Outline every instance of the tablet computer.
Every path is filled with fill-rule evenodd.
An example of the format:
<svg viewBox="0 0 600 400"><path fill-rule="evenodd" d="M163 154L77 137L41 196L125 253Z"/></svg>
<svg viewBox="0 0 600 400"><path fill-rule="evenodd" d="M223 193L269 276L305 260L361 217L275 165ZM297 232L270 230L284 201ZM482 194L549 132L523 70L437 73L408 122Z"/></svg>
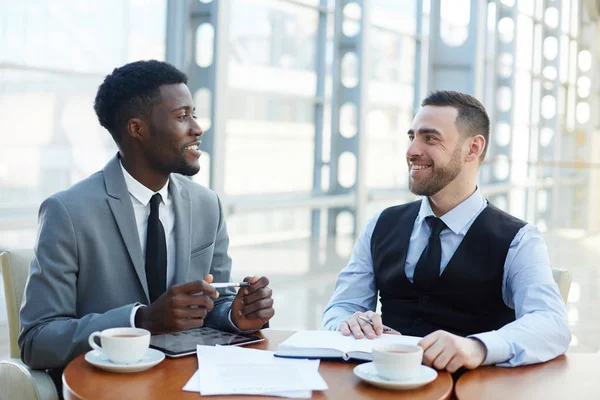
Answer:
<svg viewBox="0 0 600 400"><path fill-rule="evenodd" d="M243 345L262 341L265 339L258 336L232 333L221 331L207 327L202 327L171 334L153 335L150 342L150 347L162 351L167 357L178 357L196 353L196 345L207 345L211 346L222 345Z"/></svg>

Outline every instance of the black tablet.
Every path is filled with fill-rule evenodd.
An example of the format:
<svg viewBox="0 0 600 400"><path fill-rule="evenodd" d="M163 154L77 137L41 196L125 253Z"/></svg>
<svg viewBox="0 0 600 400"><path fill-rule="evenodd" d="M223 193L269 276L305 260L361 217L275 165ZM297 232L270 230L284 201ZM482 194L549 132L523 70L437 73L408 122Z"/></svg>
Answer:
<svg viewBox="0 0 600 400"><path fill-rule="evenodd" d="M196 353L196 345L207 345L211 346L222 345L243 345L258 342L265 339L258 336L238 334L221 331L207 327L202 327L171 334L153 335L150 342L150 347L160 350L168 357L178 357Z"/></svg>

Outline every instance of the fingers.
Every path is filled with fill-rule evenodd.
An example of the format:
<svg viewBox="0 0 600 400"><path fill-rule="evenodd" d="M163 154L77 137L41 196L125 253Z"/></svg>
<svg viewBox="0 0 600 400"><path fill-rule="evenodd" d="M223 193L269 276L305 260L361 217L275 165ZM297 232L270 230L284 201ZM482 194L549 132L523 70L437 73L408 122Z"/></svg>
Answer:
<svg viewBox="0 0 600 400"><path fill-rule="evenodd" d="M178 308L173 310L174 316L178 319L204 319L213 308L209 309L204 307L194 307L196 308L189 307L184 308Z"/></svg>
<svg viewBox="0 0 600 400"><path fill-rule="evenodd" d="M196 295L192 296L180 296L171 298L168 304L171 308L175 309L182 308L191 308L189 307L199 308L197 307L205 308L209 311L212 311L214 307L214 303L210 297L206 295Z"/></svg>
<svg viewBox="0 0 600 400"><path fill-rule="evenodd" d="M218 298L219 294L215 288L210 285L210 282L203 280L194 281L175 285L171 286L167 292L171 294L176 296L185 295L194 295L200 293L207 295L214 298ZM212 283L212 275L208 274L205 278L209 279Z"/></svg>
<svg viewBox="0 0 600 400"><path fill-rule="evenodd" d="M367 311L365 314L366 317L370 319L373 323L374 327L373 325L372 329L378 337L379 336L384 333L383 332L383 324L382 319L380 315L372 311Z"/></svg>
<svg viewBox="0 0 600 400"><path fill-rule="evenodd" d="M249 319L253 319L268 320L273 317L274 313L273 303L273 299L265 299L258 302L253 303L251 306L245 307L242 311L244 318Z"/></svg>
<svg viewBox="0 0 600 400"><path fill-rule="evenodd" d="M374 331L372 326L367 322L361 319L357 318L358 323L360 326L364 335L369 339L373 339L377 336Z"/></svg>
<svg viewBox="0 0 600 400"><path fill-rule="evenodd" d="M358 339L363 338L364 335L363 330L359 322L358 315L360 315L363 313L356 312L345 320L350 330L354 337Z"/></svg>
<svg viewBox="0 0 600 400"><path fill-rule="evenodd" d="M339 324L338 329L344 336L353 335L359 339L365 337L372 339L383 334L383 326L381 316L373 311L368 311L366 312L356 312ZM374 326L359 318L360 315L372 321Z"/></svg>
<svg viewBox="0 0 600 400"><path fill-rule="evenodd" d="M435 369L440 370L444 370L447 368L449 361L456 357L456 355L453 347L442 347L440 353L431 364ZM434 344L430 350L435 346Z"/></svg>
<svg viewBox="0 0 600 400"><path fill-rule="evenodd" d="M448 362L448 363L445 368L449 373L453 373L455 372L463 366L463 362L462 358L461 358L456 355Z"/></svg>
<svg viewBox="0 0 600 400"><path fill-rule="evenodd" d="M422 339L419 343L423 349L423 364L428 366L433 367L436 360L442 353L445 349L445 344L443 340L439 335L435 332ZM450 359L453 354L451 354L447 361ZM432 339L433 343L429 344ZM429 338L430 335L433 338Z"/></svg>
<svg viewBox="0 0 600 400"><path fill-rule="evenodd" d="M244 305L249 305L255 302L272 297L272 291L269 287L264 287L254 291L249 294L245 294L248 288L242 288L241 293L242 301ZM240 293L237 294L240 296Z"/></svg>
<svg viewBox="0 0 600 400"><path fill-rule="evenodd" d="M254 296L255 293L264 289L268 289L267 286L269 286L269 279L265 276L260 277L256 276L248 276L244 278L244 282L250 283L250 287L240 289L239 292L245 296L249 303L251 303L262 298L260 294ZM271 290L269 288L269 293Z"/></svg>
<svg viewBox="0 0 600 400"><path fill-rule="evenodd" d="M417 344L423 348L424 352L437 340L439 336L441 331L436 331L424 337L424 338Z"/></svg>
<svg viewBox="0 0 600 400"><path fill-rule="evenodd" d="M268 278L264 277L259 278L256 276L251 277L247 277L243 280L252 284L249 287L240 289L237 296L243 305L240 311L242 317L249 319L270 319L274 314L273 306L274 302L272 298L272 290L266 286L270 283Z"/></svg>
<svg viewBox="0 0 600 400"><path fill-rule="evenodd" d="M252 304L247 304L242 307L242 315L246 316L264 309L273 307L273 299L269 294L269 296L251 303ZM245 302L245 298L241 300Z"/></svg>
<svg viewBox="0 0 600 400"><path fill-rule="evenodd" d="M345 336L349 336L351 333L348 323L346 321L342 321L338 327L338 330Z"/></svg>

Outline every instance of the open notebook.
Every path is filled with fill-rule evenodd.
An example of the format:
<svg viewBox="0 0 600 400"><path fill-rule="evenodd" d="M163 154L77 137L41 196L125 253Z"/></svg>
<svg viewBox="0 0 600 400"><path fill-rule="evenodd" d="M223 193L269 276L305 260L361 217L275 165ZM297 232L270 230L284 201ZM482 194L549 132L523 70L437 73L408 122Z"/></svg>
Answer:
<svg viewBox="0 0 600 400"><path fill-rule="evenodd" d="M388 343L416 344L422 339L419 337L385 334L373 339L357 339L352 336L344 336L338 331L301 331L296 333L279 345L279 346L274 356L280 357L299 358L339 358L346 360L351 358L356 359L370 361L372 360L371 350L376 345Z"/></svg>

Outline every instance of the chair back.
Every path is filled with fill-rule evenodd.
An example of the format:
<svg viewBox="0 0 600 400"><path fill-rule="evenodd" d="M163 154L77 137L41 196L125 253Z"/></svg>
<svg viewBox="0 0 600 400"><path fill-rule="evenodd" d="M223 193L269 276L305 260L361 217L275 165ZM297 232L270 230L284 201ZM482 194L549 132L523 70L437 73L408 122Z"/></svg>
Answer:
<svg viewBox="0 0 600 400"><path fill-rule="evenodd" d="M572 280L572 275L569 271L556 268L552 268L553 277L558 286L561 296L565 304L567 303L569 293Z"/></svg>
<svg viewBox="0 0 600 400"><path fill-rule="evenodd" d="M17 341L20 330L20 321L19 314L25 286L28 278L30 265L35 255L33 249L23 249L6 251L0 254L0 269L4 286L4 291L8 320L10 347L10 358L20 358L20 350Z"/></svg>

